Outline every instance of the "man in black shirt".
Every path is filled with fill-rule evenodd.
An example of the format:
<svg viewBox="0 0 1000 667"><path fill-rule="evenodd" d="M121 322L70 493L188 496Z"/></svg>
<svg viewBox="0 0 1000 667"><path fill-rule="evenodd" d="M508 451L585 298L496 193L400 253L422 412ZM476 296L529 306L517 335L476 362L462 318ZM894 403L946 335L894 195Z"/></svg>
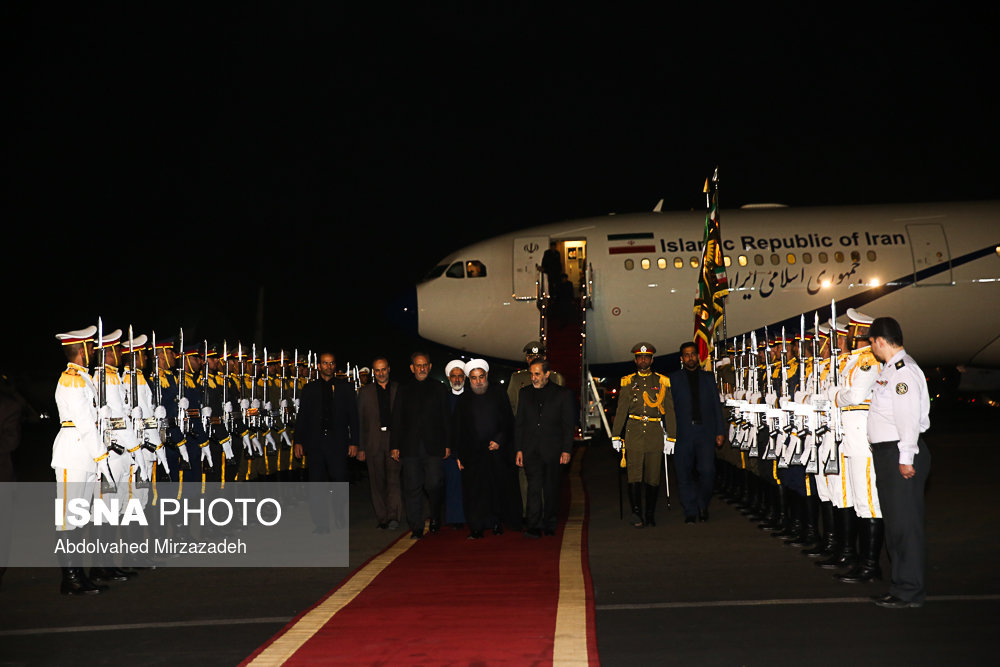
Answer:
<svg viewBox="0 0 1000 667"><path fill-rule="evenodd" d="M448 389L441 382L429 378L431 364L427 353L417 352L411 355L410 369L413 376L411 381L400 386L393 410L390 440L391 458L402 462L402 482L404 502L412 539L422 538L424 521L423 506L425 493L430 503L430 533L436 533L440 529L444 492L442 460L450 455L449 441L450 423Z"/></svg>
<svg viewBox="0 0 1000 667"><path fill-rule="evenodd" d="M361 387L358 393L359 421L361 427L358 460L367 463L373 506L379 528L396 530L402 518L402 500L400 484L400 465L398 461L390 457L390 435L392 408L398 388L398 383L390 380L390 367L386 358L377 356L372 365L375 381Z"/></svg>

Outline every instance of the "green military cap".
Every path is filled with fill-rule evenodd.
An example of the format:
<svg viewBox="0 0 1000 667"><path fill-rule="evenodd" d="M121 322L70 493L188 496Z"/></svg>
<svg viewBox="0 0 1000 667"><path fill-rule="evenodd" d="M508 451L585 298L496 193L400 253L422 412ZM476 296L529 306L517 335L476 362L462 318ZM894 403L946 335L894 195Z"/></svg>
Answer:
<svg viewBox="0 0 1000 667"><path fill-rule="evenodd" d="M530 341L524 346L523 351L524 354L540 355L544 355L546 352L546 348L538 341Z"/></svg>
<svg viewBox="0 0 1000 667"><path fill-rule="evenodd" d="M631 351L633 355L637 355L644 354L652 355L656 353L656 349L652 344L645 342L640 342L633 346Z"/></svg>

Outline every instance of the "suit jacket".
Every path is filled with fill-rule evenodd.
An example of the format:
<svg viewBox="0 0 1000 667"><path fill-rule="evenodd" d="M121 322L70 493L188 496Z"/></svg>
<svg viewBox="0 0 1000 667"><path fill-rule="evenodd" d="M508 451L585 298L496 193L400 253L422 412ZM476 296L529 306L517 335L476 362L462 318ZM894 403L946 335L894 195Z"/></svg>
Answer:
<svg viewBox="0 0 1000 667"><path fill-rule="evenodd" d="M378 437L382 434L380 430L381 424L380 420L377 382L374 381L360 388L357 396L359 417L360 434L359 449L364 452L371 443L377 442ZM390 403L390 423L391 421L391 409L395 402L398 389L398 382L390 381L388 386Z"/></svg>
<svg viewBox="0 0 1000 667"><path fill-rule="evenodd" d="M333 439L335 447L343 447L345 454L348 447L357 443L359 431L358 422L358 412L354 387L346 382L335 378L333 382L333 398L331 430L329 434ZM295 441L303 445L307 454L311 448L315 448L322 434L323 412L323 392L328 390L328 385L323 380L313 380L303 388L295 427Z"/></svg>
<svg viewBox="0 0 1000 667"><path fill-rule="evenodd" d="M420 455L420 444L423 443L427 455L444 458L445 448L449 446L450 420L449 398L450 392L444 384L437 380L428 378L421 382L412 379L408 382L400 385L393 408L390 442L390 449L399 449L401 457L415 457Z"/></svg>
<svg viewBox="0 0 1000 667"><path fill-rule="evenodd" d="M720 400L713 373L699 369L698 383L701 420L704 430L713 436L725 434L726 429L723 419ZM689 381L683 368L668 374L671 387L677 424L677 443L691 439L693 433L691 418L693 404Z"/></svg>
<svg viewBox="0 0 1000 667"><path fill-rule="evenodd" d="M538 456L547 461L558 459L561 453L570 453L572 449L576 417L573 392L550 381L541 390L542 406L540 411L538 397L533 386L523 387L519 393L515 432L515 441L517 450L523 452L524 456Z"/></svg>
<svg viewBox="0 0 1000 667"><path fill-rule="evenodd" d="M453 414L451 455L463 461L463 465L480 462L490 456L489 442L494 440L500 447L496 455L506 461L513 462L514 457L513 442L513 424L514 418L506 392L499 386L490 384L485 394L481 396L477 395L469 388L460 396Z"/></svg>

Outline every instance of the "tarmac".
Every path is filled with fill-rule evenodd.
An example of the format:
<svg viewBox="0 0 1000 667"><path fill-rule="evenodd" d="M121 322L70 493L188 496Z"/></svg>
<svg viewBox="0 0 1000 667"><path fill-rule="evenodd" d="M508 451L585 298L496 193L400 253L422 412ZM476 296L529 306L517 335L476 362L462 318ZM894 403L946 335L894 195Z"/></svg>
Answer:
<svg viewBox="0 0 1000 667"><path fill-rule="evenodd" d="M684 524L676 496L667 510L662 487L656 527L635 529L619 517L619 456L602 440L576 450L589 505L587 532L600 663L607 665L775 665L976 664L990 659L1000 607L1000 572L994 562L1000 554L1000 514L995 504L1000 443L994 428L998 410L932 412L932 429L927 435L934 462L927 493L928 601L921 609L887 610L874 606L868 597L886 592L887 583L843 584L796 550L762 531L722 500L715 497L706 523ZM58 595L59 572L52 568L16 568L7 571L0 589L0 666L15 665L238 664L295 616L314 603L351 572L402 534L376 528L365 478L350 487L350 568L157 568L93 597L69 598ZM18 454L19 477L25 481L45 479L44 447ZM888 559L883 553L882 568L888 574Z"/></svg>

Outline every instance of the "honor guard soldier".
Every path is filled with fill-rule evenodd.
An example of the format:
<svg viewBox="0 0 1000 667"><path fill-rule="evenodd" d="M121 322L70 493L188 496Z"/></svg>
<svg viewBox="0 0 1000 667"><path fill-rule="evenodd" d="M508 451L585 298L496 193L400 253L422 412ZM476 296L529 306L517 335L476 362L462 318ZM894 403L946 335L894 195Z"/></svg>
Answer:
<svg viewBox="0 0 1000 667"><path fill-rule="evenodd" d="M234 348L227 349L225 362L227 378L226 383L227 397L235 409L223 418L229 420L228 430L234 441L234 465L227 469L228 479L232 481L242 481L247 479L249 475L250 459L253 453L253 447L250 437L251 433L246 420L246 411L249 406L247 387L245 383L245 371L246 355L240 343Z"/></svg>
<svg viewBox="0 0 1000 667"><path fill-rule="evenodd" d="M621 378L617 409L612 430L615 450L621 452L626 463L629 501L632 513L631 519L633 527L655 526L655 504L661 477L661 466L676 436L676 423L669 381L667 377L651 370L656 347L642 341L632 348L637 372ZM644 499L646 512L641 511Z"/></svg>
<svg viewBox="0 0 1000 667"><path fill-rule="evenodd" d="M155 411L164 424L165 436L166 461L164 465L164 477L169 481L182 479L184 470L190 471L191 467L184 434L179 423L179 405L178 382L175 373L177 356L174 350L174 338L154 339L155 371L157 376L159 401ZM187 414L185 407L183 414L186 419Z"/></svg>
<svg viewBox="0 0 1000 667"><path fill-rule="evenodd" d="M234 457L231 442L231 435L225 425L223 416L233 411L232 401L223 402L223 378L221 374L222 365L217 348L204 344L204 364L198 381L202 396L202 425L209 439L207 450L203 449L203 470L206 480L212 482L222 482L229 474L228 469Z"/></svg>
<svg viewBox="0 0 1000 667"><path fill-rule="evenodd" d="M121 342L124 363L121 379L132 421L131 425L140 441L140 448L134 455L138 469L138 479L136 483L135 494L145 506L148 502L149 489L155 478L157 462L167 465L165 453L159 429L155 419L152 390L143 372L146 362L146 354L148 338L144 333ZM133 378L136 386L133 392Z"/></svg>
<svg viewBox="0 0 1000 667"><path fill-rule="evenodd" d="M98 480L98 462L108 453L97 427L98 420L97 389L89 374L89 368L94 352L93 336L97 333L97 327L91 326L84 329L57 334L68 362L59 379L55 392L55 398L61 425L53 444L51 462L56 482L56 497L64 506L74 500L89 504L94 496ZM108 587L93 583L87 576L82 565L83 529L77 529L70 523L65 521L56 527L57 545L55 549L62 571L60 592L64 595L98 594ZM69 548L58 549L59 542L67 544Z"/></svg>
<svg viewBox="0 0 1000 667"><path fill-rule="evenodd" d="M835 575L838 580L850 583L865 582L881 578L880 559L884 538L884 530L871 449L867 436L867 425L873 387L880 371L880 365L867 342L869 326L874 319L853 309L848 309L849 325L849 339L853 348L844 367L844 372L840 377L840 386L830 390L830 398L836 408L841 408L844 438L841 446L846 468L840 474L847 475L852 489L853 507L856 517L852 519L858 526L858 561L850 571Z"/></svg>

